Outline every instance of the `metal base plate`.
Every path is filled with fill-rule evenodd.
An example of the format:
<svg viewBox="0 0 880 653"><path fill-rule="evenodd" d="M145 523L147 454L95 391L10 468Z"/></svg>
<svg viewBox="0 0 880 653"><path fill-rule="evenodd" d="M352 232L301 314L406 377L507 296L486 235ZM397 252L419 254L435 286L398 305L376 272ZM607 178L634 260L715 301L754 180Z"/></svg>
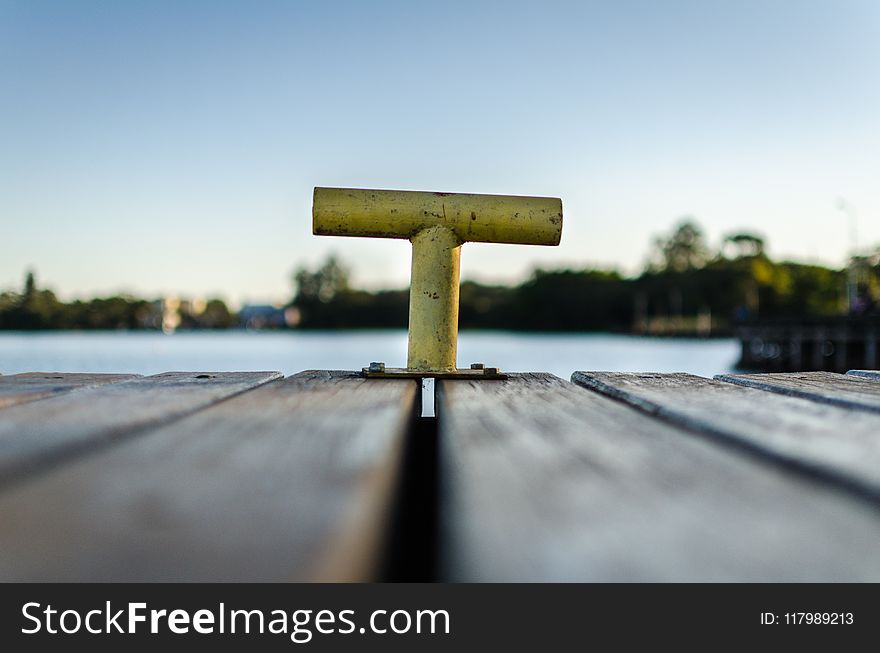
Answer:
<svg viewBox="0 0 880 653"><path fill-rule="evenodd" d="M460 369L445 371L429 371L401 368L385 368L381 371L372 371L366 366L362 371L365 378L432 378L458 380L508 380L508 374L499 372L497 368L469 369Z"/></svg>

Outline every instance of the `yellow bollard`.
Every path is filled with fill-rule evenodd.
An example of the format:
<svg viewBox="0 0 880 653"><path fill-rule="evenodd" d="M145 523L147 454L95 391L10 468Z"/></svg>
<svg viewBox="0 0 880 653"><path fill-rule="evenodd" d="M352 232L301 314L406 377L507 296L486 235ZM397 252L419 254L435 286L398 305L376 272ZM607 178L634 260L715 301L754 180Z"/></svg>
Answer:
<svg viewBox="0 0 880 653"><path fill-rule="evenodd" d="M538 245L559 245L562 228L562 205L560 199L552 198L333 188L315 188L313 202L313 234L320 235L403 238L411 240L413 247L410 295L408 359L406 370L372 367L364 372L371 376L433 376L447 378L504 378L495 368L456 369L459 293L460 249L464 242L489 242Z"/></svg>

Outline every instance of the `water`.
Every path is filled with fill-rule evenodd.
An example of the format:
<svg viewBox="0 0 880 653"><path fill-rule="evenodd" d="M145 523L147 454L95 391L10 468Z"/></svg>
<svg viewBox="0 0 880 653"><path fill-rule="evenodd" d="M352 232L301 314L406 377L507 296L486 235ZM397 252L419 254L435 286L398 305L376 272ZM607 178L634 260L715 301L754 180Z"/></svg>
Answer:
<svg viewBox="0 0 880 653"><path fill-rule="evenodd" d="M96 332L0 333L0 373L8 374L31 371L132 373L151 374L167 371L242 371L277 370L289 375L307 369L359 369L373 361L382 361L392 367L403 367L406 360L406 331L284 332L205 331L167 335L155 332ZM665 339L604 334L531 334L474 331L460 333L458 362L463 367L478 361L508 371L545 371L568 380L573 370L688 372L706 377L731 371L738 357L738 343L732 339L716 340Z"/></svg>

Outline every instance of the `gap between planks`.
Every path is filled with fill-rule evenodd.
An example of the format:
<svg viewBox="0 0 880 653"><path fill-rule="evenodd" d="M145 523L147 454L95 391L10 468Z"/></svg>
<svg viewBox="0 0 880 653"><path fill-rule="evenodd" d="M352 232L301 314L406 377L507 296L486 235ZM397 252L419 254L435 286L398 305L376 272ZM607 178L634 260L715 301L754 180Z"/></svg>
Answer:
<svg viewBox="0 0 880 653"><path fill-rule="evenodd" d="M820 371L813 372L753 374L724 374L714 376L715 380L722 381L788 396L792 396L855 410L863 410L880 413L880 383L869 377Z"/></svg>
<svg viewBox="0 0 880 653"><path fill-rule="evenodd" d="M876 504L880 498L880 416L870 411L855 410L794 396L789 396L683 373L622 373L577 371L572 376L572 381L586 388L629 405L672 424L744 449L772 461L795 468L801 472L834 484Z"/></svg>

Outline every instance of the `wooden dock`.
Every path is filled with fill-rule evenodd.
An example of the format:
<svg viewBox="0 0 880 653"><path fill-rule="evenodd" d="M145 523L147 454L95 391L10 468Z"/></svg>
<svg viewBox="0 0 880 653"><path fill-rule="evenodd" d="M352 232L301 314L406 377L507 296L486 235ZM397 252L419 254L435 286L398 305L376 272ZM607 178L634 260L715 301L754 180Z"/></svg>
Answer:
<svg viewBox="0 0 880 653"><path fill-rule="evenodd" d="M173 372L157 375L29 374L0 377L0 581L256 581L355 580L524 581L880 581L880 372L725 375L712 380L685 374L574 372L571 382L543 373L514 374L506 381L437 381L436 418L421 418L421 394L417 380L365 379L353 371L308 371L286 378L275 372L219 373Z"/></svg>

